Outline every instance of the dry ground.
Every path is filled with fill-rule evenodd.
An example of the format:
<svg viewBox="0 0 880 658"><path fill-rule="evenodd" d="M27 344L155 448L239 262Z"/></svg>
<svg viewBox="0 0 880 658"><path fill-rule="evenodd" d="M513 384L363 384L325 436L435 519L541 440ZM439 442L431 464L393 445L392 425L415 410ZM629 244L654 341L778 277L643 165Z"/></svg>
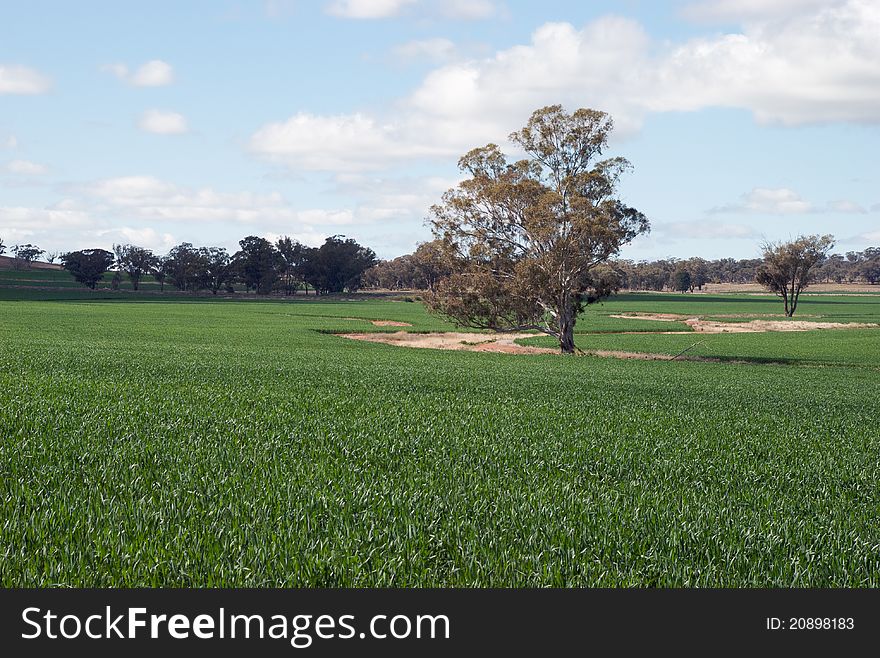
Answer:
<svg viewBox="0 0 880 658"><path fill-rule="evenodd" d="M409 333L403 330L392 333L344 333L339 336L349 339L380 343L404 347L518 354L559 354L559 349L517 344L516 340L536 337L531 333L509 333L483 334L464 332ZM756 319L748 322L733 323L705 320L698 317L664 313L624 314L610 316L617 318L684 322L692 328L693 332L673 331L659 333L680 334L755 333L773 331L789 332L796 331L853 329L875 327L879 325L864 323L846 323ZM631 359L658 360L671 360L677 357L665 354L596 350L587 353L598 356ZM378 326L412 326L399 322L375 320L371 323ZM628 331L627 334L650 333L655 334L659 332L636 332ZM688 357L692 360L712 360L698 357Z"/></svg>

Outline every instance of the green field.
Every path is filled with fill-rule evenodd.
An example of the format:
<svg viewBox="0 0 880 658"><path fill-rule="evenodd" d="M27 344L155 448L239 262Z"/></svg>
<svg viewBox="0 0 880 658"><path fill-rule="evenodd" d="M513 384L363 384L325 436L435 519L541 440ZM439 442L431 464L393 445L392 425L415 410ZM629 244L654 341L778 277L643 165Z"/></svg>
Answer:
<svg viewBox="0 0 880 658"><path fill-rule="evenodd" d="M383 300L241 302L150 297L144 304L124 297L19 301L21 292L4 290L0 310L0 585L18 586L879 586L880 577L880 329L729 335L614 334L609 332L684 330L670 323L609 318L619 312L661 312L706 315L779 313L780 302L766 296L624 295L589 310L578 324L579 347L673 353L704 339L690 354L728 358L736 363L636 360L420 350L347 340L333 332L398 330L372 327L365 319L409 321L412 331L451 330L417 303ZM880 297L810 297L801 301L801 319L880 323Z"/></svg>

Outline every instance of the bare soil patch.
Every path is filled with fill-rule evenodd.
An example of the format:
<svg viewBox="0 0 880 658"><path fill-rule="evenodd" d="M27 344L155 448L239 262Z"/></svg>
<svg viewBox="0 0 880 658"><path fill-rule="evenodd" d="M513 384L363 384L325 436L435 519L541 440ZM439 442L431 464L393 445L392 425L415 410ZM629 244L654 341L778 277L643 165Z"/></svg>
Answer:
<svg viewBox="0 0 880 658"><path fill-rule="evenodd" d="M728 322L709 320L698 317L689 317L685 315L664 313L634 313L614 315L609 316L622 319L638 319L664 321L677 321L685 323L692 328L693 332L702 333L749 333L772 332L787 332L835 329L853 329L878 327L876 323L845 323L812 321L755 319L748 322ZM747 315L728 314L714 317L752 317ZM775 314L768 317L781 317Z"/></svg>
<svg viewBox="0 0 880 658"><path fill-rule="evenodd" d="M345 333L337 335L348 339L387 344L404 347L518 354L559 354L559 350L552 348L521 345L514 341L533 337L537 334L523 333L483 334L463 332L412 333L404 331L391 333ZM610 316L625 319L644 319L685 322L694 332L661 332L668 334L684 334L755 333L775 331L788 332L819 330L834 330L878 327L875 323L847 323L759 319L736 323L706 320L678 314L660 313L656 314L641 313ZM604 350L585 351L588 355L626 359L655 360L679 360L714 362L720 362L719 358ZM376 320L371 323L377 326L412 326L406 323ZM637 333L653 334L658 332L619 332L628 334Z"/></svg>
<svg viewBox="0 0 880 658"><path fill-rule="evenodd" d="M460 332L412 333L401 331L393 333L359 333L337 334L345 338L407 347L518 354L532 354L559 353L556 349L532 346L525 346L514 343L518 339L534 337L536 335L525 333L495 334L481 334Z"/></svg>
<svg viewBox="0 0 880 658"><path fill-rule="evenodd" d="M390 320L369 320L362 318L348 317L344 317L343 320L357 321L370 322L372 325L382 327L388 326L399 327L407 327L414 326L410 323Z"/></svg>

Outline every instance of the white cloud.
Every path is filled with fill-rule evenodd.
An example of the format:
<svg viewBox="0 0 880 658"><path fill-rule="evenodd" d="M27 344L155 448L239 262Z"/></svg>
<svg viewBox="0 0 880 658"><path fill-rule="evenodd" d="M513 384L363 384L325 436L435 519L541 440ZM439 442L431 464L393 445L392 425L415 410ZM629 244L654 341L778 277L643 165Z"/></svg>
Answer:
<svg viewBox="0 0 880 658"><path fill-rule="evenodd" d="M742 195L739 201L713 209L709 212L749 213L768 214L801 214L815 211L813 204L804 200L793 190L786 188L766 188L756 187L748 193Z"/></svg>
<svg viewBox="0 0 880 658"><path fill-rule="evenodd" d="M439 18L457 20L483 20L498 15L501 11L494 0L335 0L326 6L327 13L341 18L352 19L375 19L397 17L409 9L417 10L420 16L428 18Z"/></svg>
<svg viewBox="0 0 880 658"><path fill-rule="evenodd" d="M5 143L5 148L8 150L16 150L18 146L18 141L15 135L10 135L7 139Z"/></svg>
<svg viewBox="0 0 880 658"><path fill-rule="evenodd" d="M51 87L51 80L40 72L24 66L0 65L0 94L8 94L31 95L46 93Z"/></svg>
<svg viewBox="0 0 880 658"><path fill-rule="evenodd" d="M502 143L506 134L522 125L535 108L558 102L567 108L592 107L611 113L619 135L638 131L647 113L697 110L713 107L745 108L758 120L792 125L821 122L880 122L880 3L851 0L845 3L815 6L772 20L760 16L736 33L689 39L676 43L654 43L637 21L607 15L578 29L568 23L546 23L534 31L530 43L511 47L486 58L451 62L432 70L412 92L393 105L394 111L385 116L356 113L340 117L299 113L287 120L266 125L253 136L250 149L275 157L288 154L290 163L301 168L379 169L398 159L441 155L453 157L488 141ZM447 45L436 41L432 52L442 55ZM410 52L431 50L423 44L408 46Z"/></svg>
<svg viewBox="0 0 880 658"><path fill-rule="evenodd" d="M153 60L144 64L135 72L131 78L131 83L137 86L150 87L170 85L174 79L173 69L170 65L160 60Z"/></svg>
<svg viewBox="0 0 880 658"><path fill-rule="evenodd" d="M329 235L344 233L355 236L360 242L381 247L386 255L398 255L409 249L414 239L427 237L423 230L413 239L413 220L422 219L439 194L456 182L437 178L384 179L355 174L339 176L335 195L360 198L335 208L296 208L279 193L227 192L208 187L187 187L147 175L115 177L66 187L67 197L47 208L0 207L0 235L9 240L28 240L48 249L68 250L89 247L109 248L112 243L129 242L164 252L181 239L200 244L211 243L234 248L235 241L243 235L287 234L311 245L318 245Z"/></svg>
<svg viewBox="0 0 880 658"><path fill-rule="evenodd" d="M829 202L823 206L818 206L802 198L794 191L788 188L769 188L757 187L742 195L738 201L711 209L709 213L741 213L787 215L813 213L834 213L863 214L867 212L865 208L856 202L845 199L836 200Z"/></svg>
<svg viewBox="0 0 880 658"><path fill-rule="evenodd" d="M740 23L778 19L782 17L806 13L825 7L843 4L843 0L708 0L690 4L684 7L681 13L686 18L694 21L715 23L722 22L729 22Z"/></svg>
<svg viewBox="0 0 880 658"><path fill-rule="evenodd" d="M267 227L292 226L336 226L352 224L364 221L350 209L295 209L277 192L266 194L219 192L209 187L194 189L181 186L149 176L127 176L101 180L83 187L78 190L97 202L95 209L102 212L117 212L123 208L126 216L148 222L189 222L240 223Z"/></svg>
<svg viewBox="0 0 880 658"><path fill-rule="evenodd" d="M867 212L865 208L859 204L849 200L844 199L832 201L828 205L828 210L834 212L858 214L863 214Z"/></svg>
<svg viewBox="0 0 880 658"><path fill-rule="evenodd" d="M118 63L105 66L101 69L111 73L128 84L141 87L150 87L167 86L174 81L173 66L161 60L152 60L145 63L133 72L124 64Z"/></svg>
<svg viewBox="0 0 880 658"><path fill-rule="evenodd" d="M187 122L184 116L178 113L153 109L145 111L141 117L138 126L144 131L157 134L179 134L186 133L188 129Z"/></svg>
<svg viewBox="0 0 880 658"><path fill-rule="evenodd" d="M338 17L352 19L373 19L393 17L399 14L407 7L414 4L418 0L336 0L327 6L327 12Z"/></svg>
<svg viewBox="0 0 880 658"><path fill-rule="evenodd" d="M471 20L480 20L489 18L495 16L499 11L495 4L492 0L441 0L440 5L440 11L443 16L454 19Z"/></svg>
<svg viewBox="0 0 880 658"><path fill-rule="evenodd" d="M22 175L42 175L48 173L49 169L44 165L25 160L13 160L8 162L5 168L10 173Z"/></svg>
<svg viewBox="0 0 880 658"><path fill-rule="evenodd" d="M299 113L286 121L268 124L252 136L249 146L250 150L273 160L277 160L302 169L331 171L352 171L378 169L386 165L388 159L396 160L433 154L430 147L420 146L405 138L396 126L378 124L373 118L360 114L325 116Z"/></svg>
<svg viewBox="0 0 880 658"><path fill-rule="evenodd" d="M160 233L151 228L134 228L125 226L123 227L97 230L93 232L96 237L101 238L101 242L117 244L132 244L153 250L158 253L166 252L178 243L171 233Z"/></svg>
<svg viewBox="0 0 880 658"><path fill-rule="evenodd" d="M0 228L3 232L4 237L10 232L19 234L30 235L40 231L89 227L92 220L86 212L68 209L19 207L0 207Z"/></svg>
<svg viewBox="0 0 880 658"><path fill-rule="evenodd" d="M436 62L439 62L450 59L455 55L455 45L451 40L443 38L431 38L429 39L409 41L394 48L393 52L397 58L405 61L420 58L426 58Z"/></svg>

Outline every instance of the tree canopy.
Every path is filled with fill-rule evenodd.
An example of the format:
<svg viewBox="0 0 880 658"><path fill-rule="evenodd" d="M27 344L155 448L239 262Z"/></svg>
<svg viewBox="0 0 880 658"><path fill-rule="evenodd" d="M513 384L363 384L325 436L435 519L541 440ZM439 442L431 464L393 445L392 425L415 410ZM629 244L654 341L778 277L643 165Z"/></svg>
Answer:
<svg viewBox="0 0 880 658"><path fill-rule="evenodd" d="M612 117L603 112L582 108L569 115L558 104L535 111L525 127L509 136L529 157L510 163L495 143L471 151L462 157L458 165L468 178L444 194L442 203L432 207L432 229L442 248L443 258L450 272L427 298L430 307L463 326L499 330L536 329L558 339L562 353L574 352L573 333L577 315L586 305L612 292L614 282L600 266L618 253L621 246L650 229L646 216L617 197L618 181L631 164L621 156L599 161L613 127Z"/></svg>
<svg viewBox="0 0 880 658"><path fill-rule="evenodd" d="M142 277L153 272L158 263L158 259L150 250L130 244L124 245L114 245L113 247L116 258L116 264L119 269L127 273L132 284L133 290L138 290L140 281Z"/></svg>
<svg viewBox="0 0 880 658"><path fill-rule="evenodd" d="M88 249L66 253L61 256L62 266L71 273L77 281L93 289L113 264L115 259L113 253L102 249Z"/></svg>
<svg viewBox="0 0 880 658"><path fill-rule="evenodd" d="M311 251L306 270L306 280L319 294L338 293L345 291L354 292L360 287L362 275L377 263L377 259L373 250L358 244L354 239L339 235L328 237L320 247Z"/></svg>
<svg viewBox="0 0 880 658"><path fill-rule="evenodd" d="M274 245L265 238L254 236L249 236L239 241L240 249L233 257L234 265L241 279L249 289L253 289L259 294L268 294L279 279L279 271L281 263L281 257Z"/></svg>
<svg viewBox="0 0 880 658"><path fill-rule="evenodd" d="M46 252L33 244L28 243L26 244L17 244L12 249L16 262L20 265L29 268L31 263Z"/></svg>
<svg viewBox="0 0 880 658"><path fill-rule="evenodd" d="M763 247L764 262L759 268L756 275L756 281L784 299L785 316L792 317L796 310L800 293L810 283L814 266L821 263L834 245L833 235L812 236L800 236L795 240L788 242L766 242Z"/></svg>

